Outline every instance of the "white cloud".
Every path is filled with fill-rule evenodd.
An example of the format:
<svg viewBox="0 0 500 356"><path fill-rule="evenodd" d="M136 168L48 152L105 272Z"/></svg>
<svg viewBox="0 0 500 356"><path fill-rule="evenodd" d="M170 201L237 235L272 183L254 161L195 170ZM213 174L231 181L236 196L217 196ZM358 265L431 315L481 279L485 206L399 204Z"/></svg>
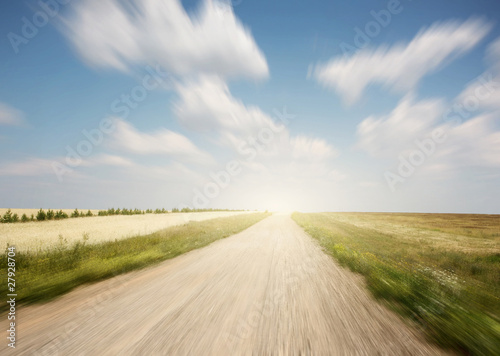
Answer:
<svg viewBox="0 0 500 356"><path fill-rule="evenodd" d="M160 1L156 0L87 0L76 3L71 14L63 19L64 31L83 60L89 65L127 70L136 65L158 64L175 75L183 76L204 73L230 77L265 78L268 74L268 66L264 56L256 44L249 30L240 23L230 6L225 5L223 12L218 0L204 0L196 12L191 14L187 14L179 0Z"/></svg>
<svg viewBox="0 0 500 356"><path fill-rule="evenodd" d="M480 76L469 84L456 99L456 105L458 105L455 109L450 111L450 119L453 112L462 116L461 119L468 118L475 112L479 110L491 110L500 109L500 73L496 73L492 68Z"/></svg>
<svg viewBox="0 0 500 356"><path fill-rule="evenodd" d="M292 159L313 159L320 160L327 159L332 157L336 157L338 154L337 150L336 150L324 140L316 138L311 138L301 135L299 135L290 139L290 145L292 149L291 153Z"/></svg>
<svg viewBox="0 0 500 356"><path fill-rule="evenodd" d="M494 70L498 73L500 72L500 37L499 37L489 45L487 53L487 59Z"/></svg>
<svg viewBox="0 0 500 356"><path fill-rule="evenodd" d="M433 127L442 115L445 108L443 100L425 100L416 102L412 96L407 96L401 100L396 108L387 116L378 117L371 116L362 121L357 128L357 134L358 140L356 146L375 157L392 157L398 152L409 148L415 139L421 139L427 136L431 133Z"/></svg>
<svg viewBox="0 0 500 356"><path fill-rule="evenodd" d="M218 133L217 142L225 144L231 144L236 148L244 140L250 137L258 135L262 129L273 127L283 127L283 122L276 122L268 115L255 106L247 106L232 96L226 83L218 77L210 76L202 76L199 80L190 82L178 87L179 98L174 104L174 111L182 124L191 130L207 133L212 132Z"/></svg>
<svg viewBox="0 0 500 356"><path fill-rule="evenodd" d="M463 168L467 169L473 167L500 168L500 131L498 125L498 113L480 115L457 126L452 127L447 133L449 137L442 150L436 152L438 158L442 158L450 166L457 168Z"/></svg>
<svg viewBox="0 0 500 356"><path fill-rule="evenodd" d="M20 162L9 162L1 166L0 167L0 176L37 176L50 174L54 174L52 166L53 160L42 159L36 158L29 158L25 160Z"/></svg>
<svg viewBox="0 0 500 356"><path fill-rule="evenodd" d="M488 70L470 83L466 87L458 97L456 101L462 108L466 112L473 112L479 110L500 110L500 37L498 39L491 43L487 50L486 58L489 65ZM470 113L466 113L465 116L469 117Z"/></svg>
<svg viewBox="0 0 500 356"><path fill-rule="evenodd" d="M232 96L226 82L214 77L202 77L199 81L186 83L178 88L179 97L174 108L180 122L188 128L211 134L227 155L229 160L239 160L242 173L235 177L233 183L217 199L218 203L230 202L237 193L239 200L253 202L261 198L259 205L280 208L285 206L299 208L297 202L310 203L317 200L323 189L330 189L346 176L334 169L334 158L338 156L338 151L324 139L303 135L293 135L289 129L295 117L286 108L274 111L272 115L266 113L256 106L248 106Z"/></svg>
<svg viewBox="0 0 500 356"><path fill-rule="evenodd" d="M87 160L83 161L83 165L94 166L105 166L126 167L130 167L136 165L132 161L126 158L120 156L107 154L102 153L93 157L89 157Z"/></svg>
<svg viewBox="0 0 500 356"><path fill-rule="evenodd" d="M328 173L328 179L332 181L342 181L348 178L349 177L345 174L337 170L333 170Z"/></svg>
<svg viewBox="0 0 500 356"><path fill-rule="evenodd" d="M20 111L4 103L0 103L0 125L19 126L23 125L24 124L23 113Z"/></svg>
<svg viewBox="0 0 500 356"><path fill-rule="evenodd" d="M188 138L178 133L165 129L159 129L158 131L151 133L140 132L130 124L120 119L115 119L116 129L112 135L111 140L109 144L111 148L118 149L126 152L144 155L151 154L157 154L166 155L175 159L187 160L192 162L203 163L211 163L213 160L211 156L197 148Z"/></svg>
<svg viewBox="0 0 500 356"><path fill-rule="evenodd" d="M257 141L263 143L271 137L268 143L261 145L266 147L259 153L263 156L281 157L285 155L294 160L305 159L320 160L337 156L337 152L332 146L322 139L308 137L304 135L292 137L288 128L293 116L286 113L286 107L283 112L275 111L276 117L272 117L255 106L248 106L232 96L226 83L218 78L205 76L198 81L190 82L178 88L179 99L174 103L174 110L180 122L185 126L193 130L198 130L204 132L213 132L217 134L216 142L238 151L242 144L253 146L252 142Z"/></svg>
<svg viewBox="0 0 500 356"><path fill-rule="evenodd" d="M64 174L73 174L69 172L74 172L71 165L67 165L64 157L56 157L52 159L46 159L33 157L29 157L22 161L18 162L8 162L1 166L0 167L0 176L32 176L55 175L56 173L52 164L65 165L69 170ZM133 162L123 157L107 154L100 154L83 159L78 166L85 167L105 166L126 167L134 166Z"/></svg>
<svg viewBox="0 0 500 356"><path fill-rule="evenodd" d="M358 100L367 86L373 83L378 83L398 91L408 91L414 88L424 76L438 69L452 60L472 49L489 31L491 27L488 23L478 19L472 19L462 23L455 21L434 24L430 28L420 31L409 44L398 44L391 47L382 46L374 50L364 48L349 58L334 58L325 64L318 64L313 70L313 75L317 81L327 87L332 88L341 95L347 103L351 104Z"/></svg>
<svg viewBox="0 0 500 356"><path fill-rule="evenodd" d="M469 171L474 168L500 169L500 132L498 124L498 112L482 114L460 123L451 124L444 121L447 106L440 100L425 100L417 102L407 97L401 100L398 106L386 117L370 117L366 119L358 126L357 135L357 147L375 157L391 159L394 167L399 161L401 156L408 158L410 152L423 151L416 142L430 141L434 133L441 132L445 134L444 138L431 144L434 148L426 146L429 153L424 164L417 169L422 172L426 172L434 179L449 177L452 172L460 172Z"/></svg>

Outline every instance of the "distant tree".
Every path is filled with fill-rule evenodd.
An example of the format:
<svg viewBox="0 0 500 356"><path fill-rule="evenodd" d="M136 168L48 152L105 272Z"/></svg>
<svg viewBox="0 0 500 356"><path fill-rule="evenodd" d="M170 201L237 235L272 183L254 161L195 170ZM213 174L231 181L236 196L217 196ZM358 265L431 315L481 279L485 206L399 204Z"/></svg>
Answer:
<svg viewBox="0 0 500 356"><path fill-rule="evenodd" d="M46 213L41 209L40 209L37 214L36 219L38 221L42 221L46 220Z"/></svg>
<svg viewBox="0 0 500 356"><path fill-rule="evenodd" d="M93 216L93 214L89 209L88 212L86 214L87 217L89 217Z"/></svg>
<svg viewBox="0 0 500 356"><path fill-rule="evenodd" d="M68 214L67 214L61 210L59 210L55 215L55 219L59 220L60 219L64 219L68 218Z"/></svg>
<svg viewBox="0 0 500 356"><path fill-rule="evenodd" d="M21 218L21 222L22 222L24 223L29 221L29 219L26 214L23 214Z"/></svg>
<svg viewBox="0 0 500 356"><path fill-rule="evenodd" d="M55 218L55 214L53 210L49 209L46 214L46 219L49 220L53 220Z"/></svg>
<svg viewBox="0 0 500 356"><path fill-rule="evenodd" d="M8 209L4 215L3 216L1 220L2 223L11 223L13 218L12 214L11 209Z"/></svg>
<svg viewBox="0 0 500 356"><path fill-rule="evenodd" d="M72 218L76 218L80 216L80 214L76 208L71 215Z"/></svg>

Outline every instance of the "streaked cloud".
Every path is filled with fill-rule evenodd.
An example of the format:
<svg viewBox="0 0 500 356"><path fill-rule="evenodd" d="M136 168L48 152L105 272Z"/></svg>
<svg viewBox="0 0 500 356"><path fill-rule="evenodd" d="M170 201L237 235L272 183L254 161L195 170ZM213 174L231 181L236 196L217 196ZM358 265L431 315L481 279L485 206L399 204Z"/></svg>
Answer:
<svg viewBox="0 0 500 356"><path fill-rule="evenodd" d="M443 67L453 60L469 51L480 42L490 30L490 24L480 19L471 19L465 22L453 21L436 23L427 29L421 30L411 42L396 44L390 47L386 46L381 46L375 49L365 48L348 58L336 57L326 63L318 64L312 69L312 76L320 83L326 87L331 88L341 95L346 103L351 104L359 100L365 90L370 84L375 83L399 92L407 92L413 89L423 77Z"/></svg>
<svg viewBox="0 0 500 356"><path fill-rule="evenodd" d="M25 124L24 117L23 113L19 110L12 107L4 103L0 102L0 125L13 126L21 126Z"/></svg>
<svg viewBox="0 0 500 356"><path fill-rule="evenodd" d="M92 66L113 68L126 71L133 67L148 64L158 64L174 75L183 76L196 75L202 73L219 75L223 77L246 77L256 79L268 77L268 67L265 57L255 42L250 32L236 17L231 7L216 0L203 0L195 13L188 14L179 0L162 1L150 0L86 0L74 4L72 12L63 19L63 32L69 39L83 61Z"/></svg>
<svg viewBox="0 0 500 356"><path fill-rule="evenodd" d="M399 104L388 116L378 117L369 117L358 125L357 134L357 147L374 157L386 159L392 159L393 163L400 159L400 155L407 157L410 153L419 150L423 152L421 145L425 145L429 161L419 168L420 171L428 171L434 180L449 176L450 172L473 172L474 168L500 169L500 130L498 126L498 112L478 114L469 119L459 123L452 124L444 120L447 106L440 100L429 100L415 101L409 98L404 98ZM444 134L443 139L438 142L430 143L435 132L440 132Z"/></svg>
<svg viewBox="0 0 500 356"><path fill-rule="evenodd" d="M321 159L327 159L338 155L337 150L323 139L310 137L303 135L291 136L288 126L292 120L286 112L279 112L284 108L276 109L272 115L264 112L258 107L246 105L241 101L233 97L226 83L217 77L203 77L198 81L194 81L178 87L179 98L174 104L174 110L180 122L188 129L214 134L216 143L232 148L237 151L241 151L242 144L249 144L253 141L262 141L266 148L261 151L260 156L269 156L282 157L286 155L288 159L296 160L305 158L314 160ZM267 136L273 137L267 143Z"/></svg>
<svg viewBox="0 0 500 356"><path fill-rule="evenodd" d="M38 158L29 158L19 162L8 162L0 166L0 176L37 176L50 174L54 174L52 166L53 160L42 159Z"/></svg>
<svg viewBox="0 0 500 356"><path fill-rule="evenodd" d="M150 133L141 132L129 123L120 119L115 119L116 130L113 133L109 143L110 148L120 150L124 152L133 153L143 155L165 155L171 158L185 160L192 162L203 163L209 163L213 162L213 158L207 153L202 151L190 140L186 137L178 133L162 128Z"/></svg>
<svg viewBox="0 0 500 356"><path fill-rule="evenodd" d="M417 101L410 95L404 97L388 116L371 116L363 120L356 128L357 142L356 147L366 152L374 157L388 157L397 156L397 152L404 150L413 144L414 140L427 136L432 130L444 112L445 108L445 104L442 100L436 99L432 99Z"/></svg>

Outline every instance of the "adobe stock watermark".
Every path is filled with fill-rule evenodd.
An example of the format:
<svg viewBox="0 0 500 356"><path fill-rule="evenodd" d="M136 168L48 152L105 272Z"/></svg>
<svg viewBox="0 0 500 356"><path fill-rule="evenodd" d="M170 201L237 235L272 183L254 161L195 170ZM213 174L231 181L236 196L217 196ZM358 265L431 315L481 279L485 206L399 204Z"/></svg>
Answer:
<svg viewBox="0 0 500 356"><path fill-rule="evenodd" d="M373 39L379 35L382 31L382 29L387 28L391 23L394 16L399 14L405 9L399 0L389 0L384 9L378 10L380 11L371 10L370 13L372 20L367 22L361 29L359 26L354 27L354 33L353 43L351 44L342 41L339 46L343 53L344 57L347 57L354 54L361 49L362 49L369 45ZM406 0L411 1L413 0Z"/></svg>
<svg viewBox="0 0 500 356"><path fill-rule="evenodd" d="M384 172L384 177L391 192L395 193L397 184L403 183L415 173L418 167L422 166L428 158L435 154L439 146L443 144L449 138L449 133L445 132L446 127L450 130L450 126L442 126L434 129L426 138L420 139L416 139L414 143L416 147L412 150L406 156L401 152L398 157L399 164L396 173L389 171ZM442 117L444 123L449 123L452 127L462 123L464 119L468 118L480 109L482 101L489 99L500 86L500 81L498 77L494 77L492 73L486 72L473 81L477 84L472 94L462 98L460 102L456 102L449 108L444 113Z"/></svg>
<svg viewBox="0 0 500 356"><path fill-rule="evenodd" d="M40 9L31 16L31 19L25 16L21 17L21 24L19 32L8 32L7 37L15 53L18 54L20 50L20 45L27 45L31 39L32 39L39 33L40 29L46 26L50 21L50 19L56 17L60 11L61 7L68 4L73 0L41 0L37 2Z"/></svg>
<svg viewBox="0 0 500 356"><path fill-rule="evenodd" d="M59 182L62 182L64 175L70 172L75 168L82 164L83 160L91 155L94 149L102 144L106 136L113 134L116 128L112 119L108 117L104 117L99 123L98 127L90 130L83 129L81 133L84 138L73 147L69 145L65 146L66 155L63 163L56 161L52 162L51 166ZM146 74L142 77L141 83L133 87L127 93L123 93L120 97L112 101L110 105L111 112L124 120L130 115L131 111L137 108L148 96L150 92L161 87L165 89L171 89L173 78L158 65L154 67L148 66L145 67Z"/></svg>
<svg viewBox="0 0 500 356"><path fill-rule="evenodd" d="M217 172L210 172L210 180L201 187L193 190L192 206L188 206L181 204L178 206L199 209L208 208L210 201L218 197L221 192L226 189L234 178L242 173L243 169L242 163L247 162L253 162L260 153L264 152L271 142L275 140L276 136L283 132L295 116L288 113L285 106L281 112L276 109L272 110L280 124L270 123L268 127L263 127L258 131L257 135L242 141L237 148L238 153L240 154L241 158L231 160L226 164L224 169Z"/></svg>
<svg viewBox="0 0 500 356"><path fill-rule="evenodd" d="M460 103L455 103L449 108L445 112L443 116L443 121L455 125L462 123L464 119L470 118L473 113L479 110L481 102L489 99L500 86L500 79L498 76L494 76L491 72L486 72L481 75L472 82L477 84L474 90L474 93L462 99Z"/></svg>
<svg viewBox="0 0 500 356"><path fill-rule="evenodd" d="M395 192L397 184L405 182L405 180L413 175L417 167L421 166L427 159L435 153L437 145L444 143L447 139L447 135L442 128L437 128L432 131L430 136L421 140L417 139L414 142L416 148L409 152L408 156L406 158L401 152L398 157L399 163L397 173L394 173L390 171L385 171L384 176L389 187L392 192Z"/></svg>

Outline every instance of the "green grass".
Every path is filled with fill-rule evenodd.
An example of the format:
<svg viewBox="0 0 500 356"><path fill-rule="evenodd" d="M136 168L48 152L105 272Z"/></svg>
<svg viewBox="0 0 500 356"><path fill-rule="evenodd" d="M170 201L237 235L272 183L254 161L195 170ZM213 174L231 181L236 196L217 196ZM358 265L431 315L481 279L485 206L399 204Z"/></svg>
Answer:
<svg viewBox="0 0 500 356"><path fill-rule="evenodd" d="M499 248L500 216L491 216L447 214L422 214L326 213L308 214L294 213L292 217L309 234L318 240L322 247L343 265L364 276L368 287L375 297L383 301L393 309L417 323L431 340L442 346L465 354L480 355L500 355L500 252Z"/></svg>
<svg viewBox="0 0 500 356"><path fill-rule="evenodd" d="M61 236L59 246L45 251L16 253L16 290L18 303L30 303L47 301L67 292L80 285L108 278L136 269L142 268L164 260L172 258L184 253L207 245L215 241L235 234L247 228L271 214L264 213L254 213L214 219L198 222L190 222L184 225L172 227L152 234L96 244L86 244L86 238L70 247ZM7 292L7 256L5 252L0 258L0 267L2 271L3 282L0 287L0 294L5 296ZM8 308L6 304L0 307L0 311L4 311Z"/></svg>

